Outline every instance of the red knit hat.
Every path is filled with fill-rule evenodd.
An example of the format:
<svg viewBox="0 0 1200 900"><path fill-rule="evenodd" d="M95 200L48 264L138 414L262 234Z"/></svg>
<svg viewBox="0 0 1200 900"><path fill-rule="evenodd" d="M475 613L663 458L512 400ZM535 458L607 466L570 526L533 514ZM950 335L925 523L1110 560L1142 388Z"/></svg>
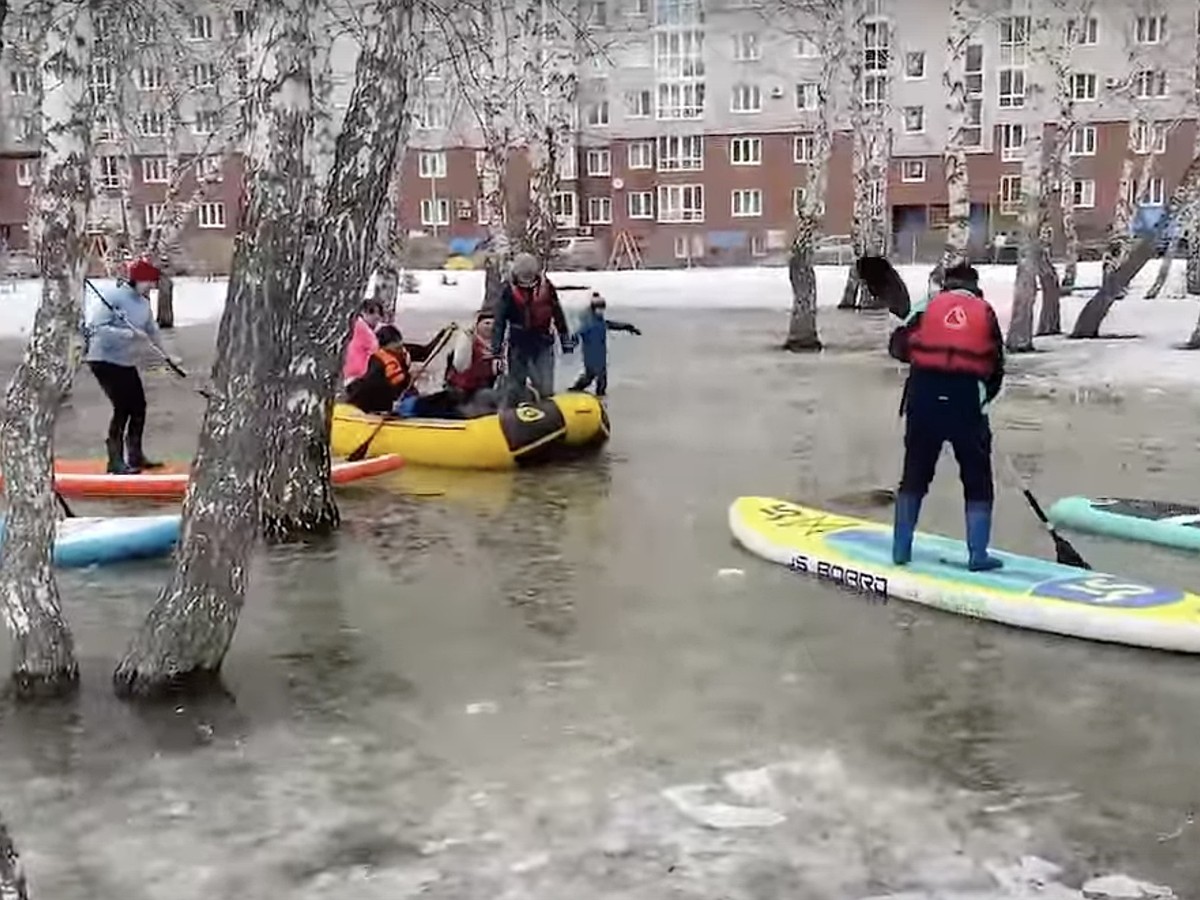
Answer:
<svg viewBox="0 0 1200 900"><path fill-rule="evenodd" d="M142 258L134 261L128 266L128 276L130 283L149 282L157 283L161 276L160 270L156 267L147 259Z"/></svg>

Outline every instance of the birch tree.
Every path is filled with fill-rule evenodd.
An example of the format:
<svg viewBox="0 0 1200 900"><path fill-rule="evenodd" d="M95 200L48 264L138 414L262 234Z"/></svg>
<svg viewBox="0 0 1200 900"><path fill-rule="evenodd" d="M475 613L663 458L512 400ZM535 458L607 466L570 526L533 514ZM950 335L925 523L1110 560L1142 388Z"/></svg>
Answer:
<svg viewBox="0 0 1200 900"><path fill-rule="evenodd" d="M375 279L374 298L383 305L385 322L394 322L401 288L400 281L403 265L404 243L404 229L399 217L399 207L402 195L403 179L402 154L398 154L396 164L389 180L387 198L381 210L376 229L376 243L372 266ZM406 104L405 122L398 137L399 146L407 147L411 123L410 104Z"/></svg>
<svg viewBox="0 0 1200 900"><path fill-rule="evenodd" d="M1186 230L1188 254L1185 273L1186 292L1191 295L1200 295L1200 197L1195 197L1186 221ZM1200 110L1200 25L1198 25L1193 51L1192 96L1192 110ZM1194 133L1193 157L1200 157L1200 119L1196 119ZM1200 322L1193 337L1193 341L1200 341ZM1196 16L1200 24L1200 3L1197 3Z"/></svg>
<svg viewBox="0 0 1200 900"><path fill-rule="evenodd" d="M6 622L13 638L12 675L17 692L24 695L59 694L73 690L79 680L73 640L63 614L51 561L57 521L52 482L54 427L61 400L71 381L70 347L80 317L85 259L85 239L91 186L88 150L91 103L86 81L91 63L92 27L88 6L57 2L41 10L41 152L31 228L43 293L22 361L8 385L0 428L0 471L4 472L7 509L3 546L0 550L0 589Z"/></svg>
<svg viewBox="0 0 1200 900"><path fill-rule="evenodd" d="M213 386L183 507L183 527L175 570L114 672L114 687L121 696L151 696L174 688L201 686L214 682L231 643L246 590L247 569L259 530L267 453L273 448L271 408L275 337L295 300L303 256L303 223L297 223L296 210L304 209L310 176L305 145L312 128L311 40L310 21L314 0L272 0L257 7L258 19L250 40L255 60L252 123L246 154L245 197L212 375Z"/></svg>
<svg viewBox="0 0 1200 900"><path fill-rule="evenodd" d="M968 47L977 28L976 17L971 0L949 0L949 20L946 34L945 61L942 78L946 100L947 138L943 156L943 165L948 198L948 226L944 250L933 275L934 281L940 281L941 273L947 268L966 261L970 236L970 190L965 138L967 129L975 127L969 119L966 64Z"/></svg>
<svg viewBox="0 0 1200 900"><path fill-rule="evenodd" d="M396 170L408 113L413 0L394 0L380 6L380 21L371 23L357 62L354 90L335 147L334 161L318 217L320 223L311 262L290 322L287 358L275 393L274 414L279 419L263 513L264 532L270 541L292 540L309 534L330 532L339 525L339 515L331 488L329 439L333 404L339 380L342 353L354 315L364 294L377 247L378 224L389 194L378 189Z"/></svg>

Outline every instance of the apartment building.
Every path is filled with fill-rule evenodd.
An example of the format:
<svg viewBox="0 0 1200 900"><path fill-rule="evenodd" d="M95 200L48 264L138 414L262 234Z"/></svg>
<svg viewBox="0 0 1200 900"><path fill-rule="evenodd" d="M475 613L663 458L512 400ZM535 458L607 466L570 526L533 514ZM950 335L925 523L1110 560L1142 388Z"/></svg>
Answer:
<svg viewBox="0 0 1200 900"><path fill-rule="evenodd" d="M715 264L767 260L784 252L815 148L818 84L825 66L818 33L784 0L579 0L574 14L585 36L572 36L577 92L561 150L561 185L555 203L563 235L591 235L603 248L632 249L646 265ZM1196 130L1193 75L1200 28L1193 0L1080 2L1080 14L1048 31L1038 24L1058 9L1055 0L979 0L966 50L967 138L974 244L981 253L994 233L1011 229L1020 195L1020 170L1029 122L1056 120L1055 89L1062 62L1078 124L1071 136L1070 189L1081 235L1098 240L1113 214L1132 127L1141 161L1151 156L1148 180L1132 190L1151 216L1190 159ZM862 54L861 99L892 122L894 141L887 200L897 254L926 255L939 247L947 213L941 155L950 124L943 76L950 19L947 0L858 0L864 4L862 30L843 51ZM422 75L399 215L407 230L468 250L486 235L476 110L456 85L453 65L435 64ZM11 48L4 57L0 97L0 238L19 249L36 154L28 127L28 68ZM197 272L228 267L239 186L238 166L217 167L216 156L202 171L222 179L209 185L184 234L187 254ZM146 218L162 195L152 79L146 89L121 93L141 121L137 162L127 174L100 149L99 177L106 186L127 183ZM839 130L830 153L825 231L833 236L849 232L853 190L852 144L845 104L850 85L838 83ZM179 25L200 54L231 53L224 68L239 72L236 43L245 15L230 9L221 15L193 16ZM218 85L206 84L204 72L193 75L186 100L189 149L199 154L215 128ZM345 108L356 51L343 43L335 47L335 105ZM97 228L122 214L120 202L98 205Z"/></svg>

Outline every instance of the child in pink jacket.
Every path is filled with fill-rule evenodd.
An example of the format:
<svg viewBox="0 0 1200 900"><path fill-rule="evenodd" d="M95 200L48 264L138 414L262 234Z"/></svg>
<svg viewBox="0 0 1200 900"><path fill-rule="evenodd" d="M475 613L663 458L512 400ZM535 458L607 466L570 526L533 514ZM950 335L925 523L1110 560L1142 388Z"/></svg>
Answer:
<svg viewBox="0 0 1200 900"><path fill-rule="evenodd" d="M375 332L383 318L382 304L375 300L366 300L363 305L361 312L355 319L351 337L345 352L343 368L343 379L345 383L358 378L366 373L371 355L380 348Z"/></svg>

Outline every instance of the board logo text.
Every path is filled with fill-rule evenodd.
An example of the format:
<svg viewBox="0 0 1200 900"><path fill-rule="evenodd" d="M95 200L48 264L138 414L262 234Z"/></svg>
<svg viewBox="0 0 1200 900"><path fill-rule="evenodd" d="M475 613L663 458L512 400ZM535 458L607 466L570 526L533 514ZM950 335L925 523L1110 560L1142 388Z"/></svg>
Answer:
<svg viewBox="0 0 1200 900"><path fill-rule="evenodd" d="M803 574L813 574L820 579L830 581L842 587L886 601L888 597L888 578L881 576L834 564L821 560L814 560L803 554L794 554L789 561L789 567L792 571Z"/></svg>

